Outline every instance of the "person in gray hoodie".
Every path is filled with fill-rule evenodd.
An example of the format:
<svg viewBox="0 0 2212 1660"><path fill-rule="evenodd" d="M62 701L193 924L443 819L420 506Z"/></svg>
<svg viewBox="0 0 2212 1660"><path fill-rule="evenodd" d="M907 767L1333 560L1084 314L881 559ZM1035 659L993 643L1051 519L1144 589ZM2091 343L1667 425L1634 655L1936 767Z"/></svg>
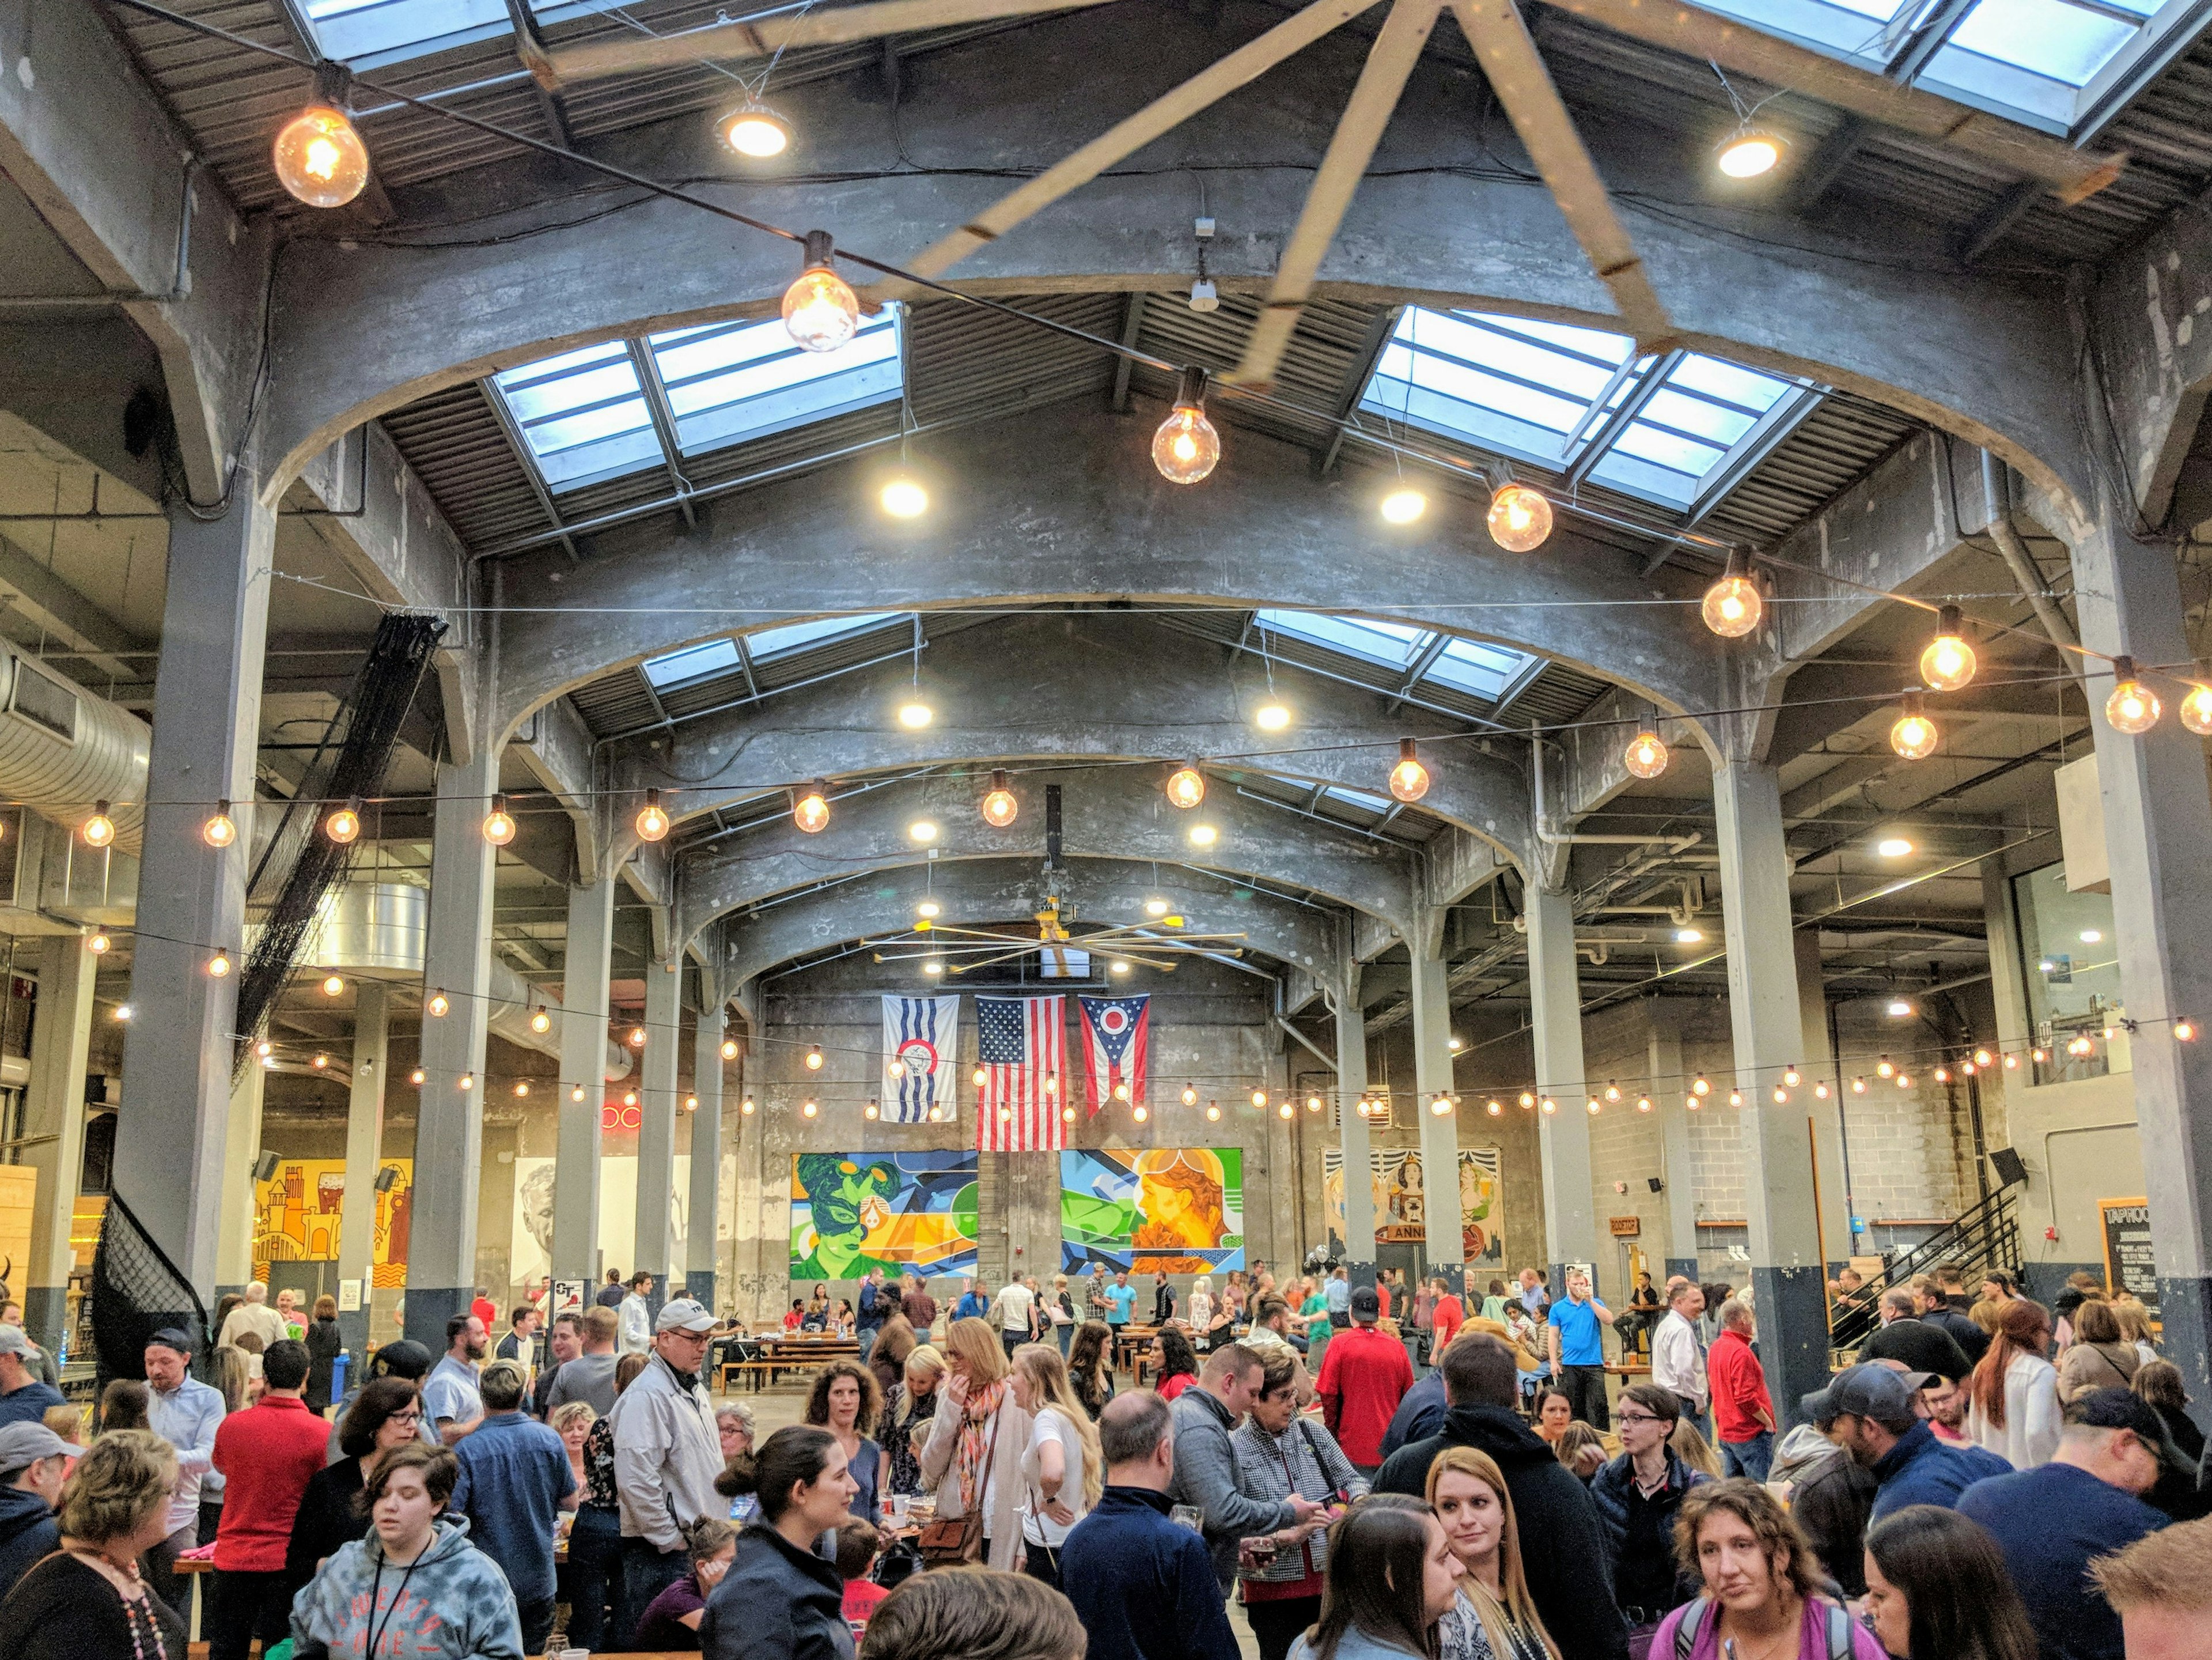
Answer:
<svg viewBox="0 0 2212 1660"><path fill-rule="evenodd" d="M345 1545L328 1560L294 1601L290 1626L295 1660L364 1660L374 1655L401 1653L439 1660L524 1660L515 1598L498 1566L470 1542L466 1519L439 1519L457 1481L458 1463L451 1451L411 1444L387 1454L367 1487L374 1528L368 1538Z"/></svg>

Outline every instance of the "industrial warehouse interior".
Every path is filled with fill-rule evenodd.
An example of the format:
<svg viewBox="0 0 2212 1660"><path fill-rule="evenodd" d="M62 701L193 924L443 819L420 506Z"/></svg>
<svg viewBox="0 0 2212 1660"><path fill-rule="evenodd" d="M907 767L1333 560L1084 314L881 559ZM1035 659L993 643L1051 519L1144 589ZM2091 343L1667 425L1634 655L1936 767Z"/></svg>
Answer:
<svg viewBox="0 0 2212 1660"><path fill-rule="evenodd" d="M1441 1660L2170 1660L2212 1653L2212 3L2165 0L0 0L0 1656L539 1654ZM1455 1589L1401 1583L1432 1549Z"/></svg>

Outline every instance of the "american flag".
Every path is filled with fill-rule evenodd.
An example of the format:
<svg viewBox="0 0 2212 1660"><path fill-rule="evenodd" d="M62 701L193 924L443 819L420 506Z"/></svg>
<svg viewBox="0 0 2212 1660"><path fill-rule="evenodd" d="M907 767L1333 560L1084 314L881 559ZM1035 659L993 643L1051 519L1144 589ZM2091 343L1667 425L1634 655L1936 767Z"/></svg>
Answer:
<svg viewBox="0 0 2212 1660"><path fill-rule="evenodd" d="M976 997L978 1062L984 1074L979 1101L976 1146L982 1151L1060 1150L1066 1146L1062 1115L1065 1089L1062 996L1030 998Z"/></svg>

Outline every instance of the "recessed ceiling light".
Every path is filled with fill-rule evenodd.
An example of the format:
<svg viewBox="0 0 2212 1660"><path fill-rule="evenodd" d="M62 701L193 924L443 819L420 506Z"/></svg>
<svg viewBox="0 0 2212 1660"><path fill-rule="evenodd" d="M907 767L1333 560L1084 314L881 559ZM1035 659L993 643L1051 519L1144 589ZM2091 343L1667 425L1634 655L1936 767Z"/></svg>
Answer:
<svg viewBox="0 0 2212 1660"><path fill-rule="evenodd" d="M2078 937L2082 944L2100 944L2103 938L2101 931L2094 928L2081 930Z"/></svg>

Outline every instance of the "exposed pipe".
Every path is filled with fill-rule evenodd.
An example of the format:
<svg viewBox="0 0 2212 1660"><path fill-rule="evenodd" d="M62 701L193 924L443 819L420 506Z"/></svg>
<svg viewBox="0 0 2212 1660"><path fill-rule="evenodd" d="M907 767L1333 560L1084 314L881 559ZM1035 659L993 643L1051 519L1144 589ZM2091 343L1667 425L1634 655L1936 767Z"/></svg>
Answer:
<svg viewBox="0 0 2212 1660"><path fill-rule="evenodd" d="M2002 470L1990 451L1980 452L1984 495L1990 514L1988 528L2018 587L2055 647L2067 672L2078 679L2080 663L2076 654L2065 648L2078 645L2077 637L2055 600L2046 593L2046 580L2012 523L2008 469Z"/></svg>
<svg viewBox="0 0 2212 1660"><path fill-rule="evenodd" d="M1704 841L1702 830L1676 836L1661 835L1555 833L1539 827L1536 832L1539 840L1548 845L1584 845L1664 846L1671 853L1680 853Z"/></svg>
<svg viewBox="0 0 2212 1660"><path fill-rule="evenodd" d="M150 732L146 721L10 646L0 651L0 794L76 831L92 816L94 802L106 800L117 832L114 846L135 854L140 846Z"/></svg>
<svg viewBox="0 0 2212 1660"><path fill-rule="evenodd" d="M1312 1054L1333 1072L1337 1070L1337 1063L1333 1057L1321 1049L1279 1012L1274 1016L1276 1023L1284 1031ZM1279 988L1278 1001L1281 996Z"/></svg>

